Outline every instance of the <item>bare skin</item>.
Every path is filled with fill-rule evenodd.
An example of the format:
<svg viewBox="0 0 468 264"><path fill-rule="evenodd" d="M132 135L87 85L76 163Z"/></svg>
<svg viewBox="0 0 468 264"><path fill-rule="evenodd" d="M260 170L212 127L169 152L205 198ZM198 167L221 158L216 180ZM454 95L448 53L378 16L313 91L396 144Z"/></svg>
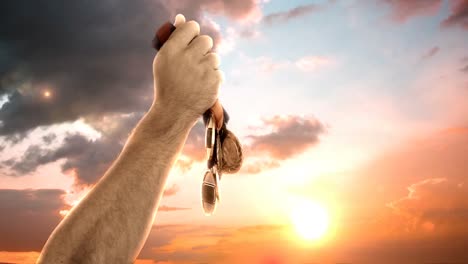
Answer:
<svg viewBox="0 0 468 264"><path fill-rule="evenodd" d="M218 70L219 62L218 56L210 51L213 43L210 37L199 35L199 24L193 21L185 22L183 15L177 15L175 24L177 28L156 56L153 65L155 96L152 106L133 131L120 155L102 178L83 200L76 206L71 211L57 227L51 235L43 249L37 263L133 263L138 255L151 229L168 175L184 144L190 130L202 114L216 103L218 92L218 88L222 79L222 73Z"/></svg>

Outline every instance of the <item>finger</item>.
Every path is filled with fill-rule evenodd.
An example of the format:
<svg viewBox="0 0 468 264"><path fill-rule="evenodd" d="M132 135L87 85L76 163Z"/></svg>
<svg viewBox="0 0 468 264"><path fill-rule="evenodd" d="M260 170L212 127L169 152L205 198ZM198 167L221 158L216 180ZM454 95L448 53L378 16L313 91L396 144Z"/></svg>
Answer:
<svg viewBox="0 0 468 264"><path fill-rule="evenodd" d="M186 47L195 37L199 35L200 31L200 29L199 24L195 21L188 21L190 22L183 23L181 26L177 27L168 40L168 42L169 42L173 43L170 45L176 45L180 47Z"/></svg>
<svg viewBox="0 0 468 264"><path fill-rule="evenodd" d="M198 36L190 43L189 47L194 50L194 51L202 56L203 56L209 52L212 48L213 46L213 42L212 38L206 35L200 35L202 36Z"/></svg>
<svg viewBox="0 0 468 264"><path fill-rule="evenodd" d="M219 99L217 99L215 103L210 109L212 113L216 124L216 128L219 129L221 128L224 122L223 108L222 107L221 102L220 104Z"/></svg>
<svg viewBox="0 0 468 264"><path fill-rule="evenodd" d="M220 85L221 84L224 83L225 77L224 72L220 70L216 70L215 72L217 73L217 77Z"/></svg>
<svg viewBox="0 0 468 264"><path fill-rule="evenodd" d="M177 14L175 18L174 26L176 26L174 27L180 26L184 23L185 23L186 20L184 15L182 14Z"/></svg>
<svg viewBox="0 0 468 264"><path fill-rule="evenodd" d="M220 64L220 58L218 54L213 52L210 52L204 56L203 60L208 64L210 68L214 69L218 69Z"/></svg>

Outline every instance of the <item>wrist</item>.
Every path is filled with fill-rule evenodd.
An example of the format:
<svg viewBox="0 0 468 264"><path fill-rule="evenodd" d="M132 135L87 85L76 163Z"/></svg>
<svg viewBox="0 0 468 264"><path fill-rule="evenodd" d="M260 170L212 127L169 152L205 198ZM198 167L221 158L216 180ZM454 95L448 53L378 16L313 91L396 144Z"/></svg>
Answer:
<svg viewBox="0 0 468 264"><path fill-rule="evenodd" d="M169 129L173 128L182 132L185 130L189 131L193 126L198 119L198 116L192 115L179 109L167 107L157 101L153 103L153 104L149 110L143 118L141 124L143 127L147 127L154 130L156 123L158 127L161 127L165 129Z"/></svg>

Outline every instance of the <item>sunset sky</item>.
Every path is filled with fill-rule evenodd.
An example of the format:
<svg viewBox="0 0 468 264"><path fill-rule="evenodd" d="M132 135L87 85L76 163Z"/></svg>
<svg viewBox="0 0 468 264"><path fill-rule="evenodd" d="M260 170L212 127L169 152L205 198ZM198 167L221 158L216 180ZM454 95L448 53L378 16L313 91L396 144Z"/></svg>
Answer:
<svg viewBox="0 0 468 264"><path fill-rule="evenodd" d="M202 32L214 38L226 79L220 90L220 99L232 118L228 126L241 139L245 153L244 166L238 174L222 176L219 205L214 216L204 216L201 205L201 185L206 166L204 144L204 127L201 121L193 127L183 151L169 177L153 228L137 262L141 264L196 263L468 263L468 79L468 0L350 0L322 1L238 0L46 1L11 0L0 2L0 263L34 263L50 233L71 208L92 188L118 154L132 129L151 104L153 97L151 64L156 52L150 46L155 29L179 13L200 23ZM314 238L306 237L307 231L318 231Z"/></svg>

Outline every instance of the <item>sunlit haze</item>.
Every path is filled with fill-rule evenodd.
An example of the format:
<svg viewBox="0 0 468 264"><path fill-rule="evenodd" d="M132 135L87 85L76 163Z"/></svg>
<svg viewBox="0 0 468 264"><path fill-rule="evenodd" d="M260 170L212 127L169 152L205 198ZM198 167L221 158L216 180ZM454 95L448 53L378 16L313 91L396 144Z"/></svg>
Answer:
<svg viewBox="0 0 468 264"><path fill-rule="evenodd" d="M308 263L468 263L468 65L468 1L464 0L333 0L212 0L95 1L20 0L0 2L0 263L34 263L49 235L57 225L96 184L118 155L131 132L153 102L153 60L156 53L150 45L156 29L179 13L200 23L202 33L212 36L226 78L219 91L219 99L231 117L227 127L239 137L244 149L244 164L237 174L223 174L220 184L220 201L213 216L205 216L201 204L201 184L206 169L205 129L201 120L192 128L181 154L171 170L153 227L136 263L142 264L251 263L299 264Z"/></svg>

